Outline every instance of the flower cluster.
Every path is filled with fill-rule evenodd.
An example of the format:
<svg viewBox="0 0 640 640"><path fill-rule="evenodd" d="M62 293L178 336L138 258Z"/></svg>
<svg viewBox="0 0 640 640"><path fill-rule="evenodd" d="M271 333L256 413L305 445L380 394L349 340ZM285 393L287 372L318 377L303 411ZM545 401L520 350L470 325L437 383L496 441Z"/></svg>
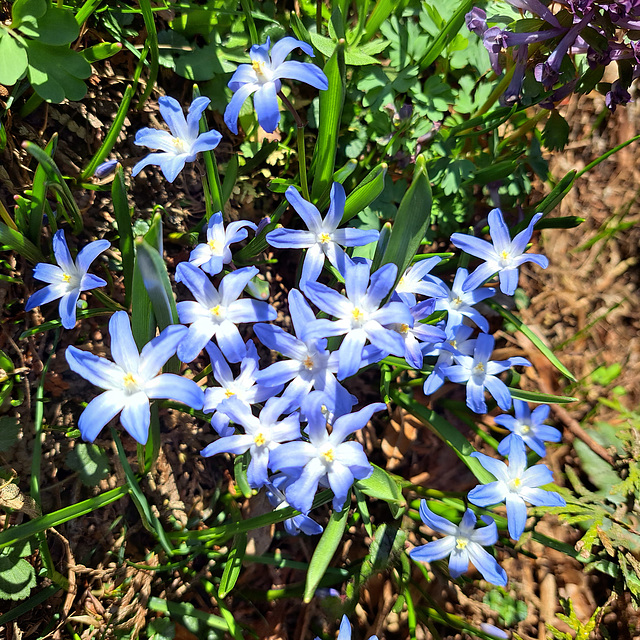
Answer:
<svg viewBox="0 0 640 640"><path fill-rule="evenodd" d="M587 0L552 3L551 7L540 0L506 0L511 5L522 12L523 20L513 22L507 29L499 27L500 21L489 19L483 9L475 7L466 16L467 27L482 38L495 72L500 73L505 65L503 52L510 51L514 62L512 79L502 99L507 104L517 101L521 96L525 76L531 59L536 61L531 70L536 80L552 93L546 101L551 104L558 102L578 86L581 92L588 91L601 79L605 67L613 61L629 68L612 83L604 83L607 87L605 98L606 105L613 112L618 104L626 104L631 98L628 90L631 82L640 74L640 6L635 2L624 2L617 0ZM569 54L583 54L585 61L579 73L569 59ZM532 31L530 15L535 17L537 24Z"/></svg>

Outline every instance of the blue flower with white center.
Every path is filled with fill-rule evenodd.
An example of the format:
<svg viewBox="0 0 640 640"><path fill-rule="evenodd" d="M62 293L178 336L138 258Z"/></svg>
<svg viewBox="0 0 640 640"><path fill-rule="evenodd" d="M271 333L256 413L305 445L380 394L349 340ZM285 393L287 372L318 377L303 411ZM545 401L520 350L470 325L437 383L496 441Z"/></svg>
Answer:
<svg viewBox="0 0 640 640"><path fill-rule="evenodd" d="M503 361L489 361L494 345L494 337L488 334L482 333L476 339L473 356L453 353L453 359L458 364L446 366L442 370L443 375L454 383L466 383L466 400L467 406L477 413L486 413L487 409L484 394L485 387L495 399L500 407L506 411L510 409L512 401L508 387L495 375L515 366L532 366L529 361L521 357L513 357Z"/></svg>
<svg viewBox="0 0 640 640"><path fill-rule="evenodd" d="M218 132L213 130L200 134L199 129L199 122L202 114L211 101L207 97L198 97L191 103L186 120L181 106L176 99L166 96L159 98L159 109L171 132L149 128L144 128L138 131L134 141L136 145L160 150L160 152L149 154L135 165L132 170L132 176L136 176L142 169L149 165L156 165L160 167L165 177L169 182L173 182L187 162L193 162L196 158L197 153L215 149L223 136Z"/></svg>
<svg viewBox="0 0 640 640"><path fill-rule="evenodd" d="M290 506L286 499L285 490L295 479L284 474L280 473L271 477L266 485L266 496L270 503L276 510L285 508ZM297 535L301 532L307 535L316 535L322 533L323 527L305 514L300 514L284 521L284 528L289 535Z"/></svg>
<svg viewBox="0 0 640 640"><path fill-rule="evenodd" d="M235 430L229 426L230 419L224 410L226 401L232 397L237 399L248 408L253 404L262 402L278 394L282 389L282 384L271 384L270 379L265 383L256 383L259 366L259 360L255 344L249 340L246 345L246 354L240 364L240 374L235 377L221 352L213 342L209 342L205 348L210 356L214 379L221 386L209 387L204 391L204 401L203 412L208 413L214 412L211 418L211 425L220 436L225 436L233 434Z"/></svg>
<svg viewBox="0 0 640 640"><path fill-rule="evenodd" d="M544 464L535 465L528 468L524 441L518 437L513 437L510 441L508 465L501 461L478 452L470 454L479 460L480 464L496 478L495 482L477 486L468 493L468 500L477 506L484 507L506 502L509 535L517 541L525 529L527 514L525 501L537 506L559 507L566 506L566 502L559 493L538 488L553 482L552 471Z"/></svg>
<svg viewBox="0 0 640 640"><path fill-rule="evenodd" d="M341 380L356 373L362 365L363 350L367 339L382 352L381 358L390 353L403 358L405 351L405 342L403 337L388 326L397 323L413 326L414 321L408 306L401 302L392 302L382 305L383 300L391 290L395 283L397 268L395 264L387 264L370 275L370 265L365 262L355 262L347 258L344 271L346 297L320 283L307 283L307 297L321 310L335 317L336 321L325 319L317 319L310 323L304 336L305 341L345 335L338 351L339 357L338 379Z"/></svg>
<svg viewBox="0 0 640 640"><path fill-rule="evenodd" d="M361 444L354 441L345 441L347 437L365 426L375 411L385 410L385 405L381 403L371 404L354 413L340 416L333 421L331 434L327 430L326 406L324 406L324 395L320 392L311 392L303 404L303 411L308 421L307 431L309 442L299 441L282 444L271 456L270 465L271 470L279 470L297 479L287 487L286 496L289 503L303 513L309 513L319 482L327 483L334 493L333 508L338 511L343 508L355 479L364 479L369 477L373 471Z"/></svg>
<svg viewBox="0 0 640 640"><path fill-rule="evenodd" d="M474 330L466 325L459 325L445 332L446 339L434 345L424 345L429 349L423 348L424 357L433 356L439 356L430 375L425 379L424 388L423 388L425 395L431 395L444 384L445 380L444 369L454 363L454 354L472 355L475 347L475 339L469 339Z"/></svg>
<svg viewBox="0 0 640 640"><path fill-rule="evenodd" d="M241 64L235 72L227 86L235 93L225 111L224 120L227 126L234 134L238 133L238 117L242 106L248 97L253 94L254 107L261 127L270 133L276 130L280 117L277 95L281 88L281 79L297 80L308 84L320 90L328 90L328 81L323 71L313 64L284 60L295 49L299 48L309 56L314 57L311 45L291 37L285 37L273 45L269 54L270 37L265 44L252 46L250 52L251 64Z"/></svg>
<svg viewBox="0 0 640 640"><path fill-rule="evenodd" d="M436 297L442 293L444 284L439 278L428 274L442 259L438 256L429 258L420 260L406 270L396 286L394 294L398 296L404 303L411 307L416 306L416 294L432 297Z"/></svg>
<svg viewBox="0 0 640 640"><path fill-rule="evenodd" d="M452 234L451 241L454 245L469 254L486 261L465 279L463 286L464 291L474 290L498 272L501 292L509 296L514 294L518 283L519 267L526 262L533 262L545 269L548 265L548 259L540 254L525 254L526 247L533 233L534 226L542 217L541 213L534 215L527 228L511 239L509 229L505 223L500 209L493 209L488 216L490 233L493 240L493 244L479 238L459 233Z"/></svg>
<svg viewBox="0 0 640 640"><path fill-rule="evenodd" d="M246 353L246 347L237 327L237 323L274 321L278 313L267 302L250 299L238 299L249 282L259 271L254 267L242 268L228 274L221 280L219 291L212 285L207 275L198 268L187 262L181 262L176 269L176 282L183 282L194 295L195 301L185 301L177 303L177 310L181 323L189 325L189 329L177 352L178 358L184 362L190 362L197 357L214 335L225 358L230 362L240 362Z"/></svg>
<svg viewBox="0 0 640 640"><path fill-rule="evenodd" d="M363 246L378 240L379 234L378 230L361 230L350 227L337 229L343 216L346 199L344 188L340 183L334 182L331 189L329 210L323 221L317 207L303 199L295 187L291 186L286 191L286 197L308 227L308 231L282 228L273 230L266 235L267 242L272 246L278 248L307 248L299 286L304 291L308 282L315 282L321 273L326 256L334 267L343 274L347 257L342 247L350 247Z"/></svg>
<svg viewBox="0 0 640 640"><path fill-rule="evenodd" d="M287 333L279 327L273 325L255 324L254 330L260 341L267 347L284 355L287 359L273 364L257 373L255 378L263 384L288 384L282 397L290 400L292 410L300 407L304 399L312 389L324 391L328 407L335 413L347 413L357 401L336 379L335 375L338 370L338 352L330 353L326 348L326 340L302 340ZM317 318L299 290L291 289L288 299L291 319L296 336L302 336L307 326Z"/></svg>
<svg viewBox="0 0 640 640"><path fill-rule="evenodd" d="M512 432L501 441L498 447L498 452L502 455L508 455L511 439L519 437L534 451L542 458L546 455L545 441L552 442L559 442L562 437L561 432L556 428L543 424L549 415L550 409L549 405L542 405L531 411L527 402L515 398L513 402L515 413L515 417L508 415L500 415L494 418L496 423Z"/></svg>
<svg viewBox="0 0 640 640"><path fill-rule="evenodd" d="M475 529L477 518L471 509L467 509L459 525L454 524L448 520L432 512L429 508L426 501L422 499L419 510L422 521L435 531L445 535L445 537L414 548L408 553L413 560L421 562L433 562L449 556L449 571L452 578L456 578L468 571L470 561L488 582L503 587L507 585L507 576L505 571L483 547L493 545L498 541L497 527L492 517L484 516L480 517L488 526Z"/></svg>
<svg viewBox="0 0 640 640"><path fill-rule="evenodd" d="M412 325L400 323L394 323L388 326L400 334L403 338L405 342L405 350L404 357L408 364L416 369L422 369L424 360L424 355L422 349L424 344L432 344L441 342L446 339L446 334L442 329L436 326L422 323L421 320L428 318L434 311L435 304L434 300L426 300L410 308L410 312L414 321Z"/></svg>
<svg viewBox="0 0 640 640"><path fill-rule="evenodd" d="M440 292L435 292L431 295L436 301L435 310L440 311L447 311L447 320L445 330L448 331L461 324L465 316L470 319L484 332L489 332L489 324L482 314L472 306L494 295L496 290L492 288L474 289L465 289L463 283L467 280L468 272L465 268L458 268L450 290L443 282L440 288Z"/></svg>
<svg viewBox="0 0 640 640"><path fill-rule="evenodd" d="M206 234L207 238L206 243L198 244L191 253L189 259L190 263L200 268L212 276L216 275L222 271L223 265L228 264L233 260L229 245L244 240L248 234L247 228L251 228L255 233L256 225L252 222L243 220L231 222L225 230L221 211L212 215L208 223Z"/></svg>
<svg viewBox="0 0 640 640"><path fill-rule="evenodd" d="M206 457L225 452L237 455L249 451L251 458L247 471L247 480L252 488L260 488L268 482L268 468L270 460L282 443L300 438L300 422L298 413L292 413L279 422L278 419L287 408L288 402L278 398L272 398L266 402L258 417L253 415L250 408L236 398L231 397L225 404L225 412L233 422L243 427L247 433L222 437L207 446L200 454Z"/></svg>
<svg viewBox="0 0 640 640"><path fill-rule="evenodd" d="M25 306L25 311L30 311L36 307L60 298L59 313L64 329L71 329L75 326L77 303L81 292L89 290L106 285L106 281L92 274L87 273L89 268L98 255L110 247L110 243L106 240L98 240L90 243L79 252L75 263L70 254L63 230L59 230L55 234L52 242L54 255L59 266L43 263L35 265L33 277L49 284L30 296Z"/></svg>
<svg viewBox="0 0 640 640"><path fill-rule="evenodd" d="M140 444L146 444L148 438L151 399L169 399L177 401L197 410L202 409L204 393L195 382L179 375L167 373L159 374L164 364L175 354L177 346L187 331L182 325L170 325L139 351L133 338L129 317L125 311L117 311L111 318L109 324L113 362L72 346L67 347L65 356L71 370L105 391L90 402L78 419L78 427L84 440L93 442L104 426L121 411L120 421L127 432Z"/></svg>

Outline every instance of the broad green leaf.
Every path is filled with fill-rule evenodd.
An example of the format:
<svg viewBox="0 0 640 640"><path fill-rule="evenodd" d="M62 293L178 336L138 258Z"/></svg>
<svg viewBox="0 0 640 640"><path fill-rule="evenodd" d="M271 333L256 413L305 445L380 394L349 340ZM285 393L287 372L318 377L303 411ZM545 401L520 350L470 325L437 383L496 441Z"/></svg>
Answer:
<svg viewBox="0 0 640 640"><path fill-rule="evenodd" d="M7 452L17 441L20 428L17 419L7 416L2 416L0 419L0 452Z"/></svg>
<svg viewBox="0 0 640 640"><path fill-rule="evenodd" d="M83 443L80 442L68 453L65 459L66 464L72 471L77 471L83 484L90 487L97 486L99 482L109 476L110 470L109 459L102 449L96 445Z"/></svg>
<svg viewBox="0 0 640 640"><path fill-rule="evenodd" d="M0 26L0 84L7 86L12 86L26 73L28 64L27 52L23 45Z"/></svg>
<svg viewBox="0 0 640 640"><path fill-rule="evenodd" d="M494 477L483 467L477 459L470 455L476 450L467 439L452 425L444 418L435 412L420 404L407 395L397 390L392 390L391 395L394 402L417 418L450 447L481 483L486 483L494 481Z"/></svg>
<svg viewBox="0 0 640 640"><path fill-rule="evenodd" d="M243 532L235 536L225 565L219 588L219 597L224 598L229 594L235 585L239 576L242 567L242 563L244 558L247 540L247 534Z"/></svg>
<svg viewBox="0 0 640 640"><path fill-rule="evenodd" d="M44 15L47 10L48 4L45 0L15 0L11 8L12 22L10 26L13 29L17 29L24 18L28 17L36 20Z"/></svg>
<svg viewBox="0 0 640 640"><path fill-rule="evenodd" d="M323 193L330 188L335 168L335 159L338 146L338 138L345 94L345 79L344 42L339 42L333 54L325 66L324 70L328 80L328 90L320 92L319 104L320 108L320 123L315 151L311 168L311 173L314 177L311 196L315 203Z"/></svg>
<svg viewBox="0 0 640 640"><path fill-rule="evenodd" d="M375 35L382 24L389 16L398 5L397 3L392 0L377 0L376 4L373 10L367 20L364 33L362 40L366 42L370 40Z"/></svg>
<svg viewBox="0 0 640 640"><path fill-rule="evenodd" d="M0 223L0 243L7 246L18 254L27 258L27 260L33 264L46 261L40 250L23 235L3 223Z"/></svg>
<svg viewBox="0 0 640 640"><path fill-rule="evenodd" d="M317 587L332 559L334 554L340 543L346 526L349 512L350 501L348 499L340 512L333 511L312 557L307 574L304 595L304 602L309 603L314 595Z"/></svg>
<svg viewBox="0 0 640 640"><path fill-rule="evenodd" d="M418 156L415 167L412 184L401 201L391 232L387 247L382 259L380 266L389 263L394 263L398 266L397 281L401 277L420 247L431 220L432 196L430 183L426 168L426 162L423 156Z"/></svg>
<svg viewBox="0 0 640 640"><path fill-rule="evenodd" d="M343 224L365 209L368 206L380 195L384 187L384 181L388 166L383 163L372 170L365 178L349 195L346 200L344 213L341 224Z"/></svg>
<svg viewBox="0 0 640 640"><path fill-rule="evenodd" d="M510 322L530 340L536 347L565 377L574 382L577 380L571 373L559 360L537 335L519 318L501 305L494 301L488 299L487 303L504 318Z"/></svg>
<svg viewBox="0 0 640 640"><path fill-rule="evenodd" d="M82 50L81 54L88 63L92 63L109 58L118 53L122 50L122 43L112 43L104 42Z"/></svg>
<svg viewBox="0 0 640 640"><path fill-rule="evenodd" d="M8 553L4 552L0 553L0 599L11 600L20 600L28 597L31 591L36 585L36 580L35 571L32 565L11 550Z"/></svg>
<svg viewBox="0 0 640 640"><path fill-rule="evenodd" d="M401 491L401 486L398 480L386 471L376 465L372 465L374 470L371 476L366 479L357 481L356 485L360 491L371 497L387 502L394 518L398 517L402 510L402 507L406 504Z"/></svg>
<svg viewBox="0 0 640 640"><path fill-rule="evenodd" d="M344 58L346 65L353 66L362 66L380 64L378 60L365 52L357 49L346 49L344 53ZM328 58L332 56L337 46L337 42L329 38L312 32L310 35L313 46L321 52L324 56Z"/></svg>
<svg viewBox="0 0 640 640"><path fill-rule="evenodd" d="M44 15L37 19L36 24L26 23L22 24L20 28L21 32L29 37L37 39L40 43L48 45L67 45L73 42L79 36L79 27L75 19L73 11L55 6L50 6Z"/></svg>
<svg viewBox="0 0 640 640"><path fill-rule="evenodd" d="M59 103L66 99L78 101L85 97L87 89L85 83L82 79L89 77L92 68L81 55L65 46L56 46L44 44L34 40L29 42L28 55L29 64L28 73L32 86L39 96L48 102Z"/></svg>

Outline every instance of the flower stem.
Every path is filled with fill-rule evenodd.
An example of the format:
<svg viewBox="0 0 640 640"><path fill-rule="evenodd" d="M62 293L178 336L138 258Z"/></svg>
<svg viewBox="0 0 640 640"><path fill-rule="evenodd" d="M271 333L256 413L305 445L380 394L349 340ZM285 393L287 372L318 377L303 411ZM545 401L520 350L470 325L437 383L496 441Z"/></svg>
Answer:
<svg viewBox="0 0 640 640"><path fill-rule="evenodd" d="M304 143L304 130L305 124L291 103L281 90L278 95L287 109L288 109L294 118L297 128L297 138L298 156L300 180L303 196L309 202L310 198L308 187L306 165L306 155Z"/></svg>

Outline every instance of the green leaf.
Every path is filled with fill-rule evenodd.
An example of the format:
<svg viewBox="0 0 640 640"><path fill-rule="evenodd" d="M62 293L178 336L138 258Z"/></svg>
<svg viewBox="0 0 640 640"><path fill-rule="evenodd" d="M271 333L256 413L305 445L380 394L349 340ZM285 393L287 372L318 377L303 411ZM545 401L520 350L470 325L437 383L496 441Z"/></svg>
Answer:
<svg viewBox="0 0 640 640"><path fill-rule="evenodd" d="M418 156L415 167L412 184L401 201L392 229L388 244L380 266L389 263L394 263L398 266L397 279L398 281L418 251L431 220L432 197L431 188L426 168L426 162L423 156Z"/></svg>
<svg viewBox="0 0 640 640"><path fill-rule="evenodd" d="M504 318L515 326L517 330L523 333L550 362L557 369L568 379L575 383L576 379L571 373L559 360L551 350L544 343L538 335L533 331L518 317L498 303L492 300L488 300L487 304L496 311Z"/></svg>
<svg viewBox="0 0 640 640"><path fill-rule="evenodd" d="M37 39L40 43L50 45L67 45L76 40L79 34L79 26L75 19L73 11L67 9L50 6L44 15L37 19L36 23L23 23L20 28L21 32L29 37Z"/></svg>
<svg viewBox="0 0 640 640"><path fill-rule="evenodd" d="M544 404L566 404L579 401L575 397L546 394L539 392L535 392L509 387L509 391L512 397L518 399L526 401Z"/></svg>
<svg viewBox="0 0 640 640"><path fill-rule="evenodd" d="M569 123L562 117L558 111L554 110L549 117L542 132L542 139L545 146L550 150L563 150L568 141L570 130Z"/></svg>
<svg viewBox="0 0 640 640"><path fill-rule="evenodd" d="M346 200L344 213L341 224L343 224L365 209L368 206L381 194L384 187L384 181L388 166L383 163L372 170L364 179L349 195Z"/></svg>
<svg viewBox="0 0 640 640"><path fill-rule="evenodd" d="M114 43L104 42L82 50L81 54L88 63L92 63L109 58L118 53L122 50L122 43Z"/></svg>
<svg viewBox="0 0 640 640"><path fill-rule="evenodd" d="M347 522L349 511L350 501L346 500L344 507L340 512L333 511L329 521L319 541L311 560L307 574L304 595L304 602L309 603L314 595L317 587L331 561L335 552L341 541Z"/></svg>
<svg viewBox="0 0 640 640"><path fill-rule="evenodd" d="M371 497L382 500L387 502L394 518L399 517L406 503L402 495L400 482L393 476L381 468L372 464L374 470L372 474L369 478L357 481L356 485L360 491Z"/></svg>
<svg viewBox="0 0 640 640"><path fill-rule="evenodd" d="M14 29L18 28L24 18L28 17L36 20L44 15L47 10L48 5L46 0L16 0L13 4L11 9L12 19L11 28Z"/></svg>
<svg viewBox="0 0 640 640"><path fill-rule="evenodd" d="M52 584L40 590L27 600L13 607L8 611L0 616L0 625L5 625L9 622L15 620L24 615L30 614L41 604L57 593L62 588L56 584Z"/></svg>
<svg viewBox="0 0 640 640"><path fill-rule="evenodd" d="M372 38L377 32L382 23L387 19L397 5L397 3L392 0L378 0L376 3L374 8L367 20L362 40L366 42Z"/></svg>
<svg viewBox="0 0 640 640"><path fill-rule="evenodd" d="M17 441L20 428L17 419L7 416L2 416L0 419L0 452L7 452Z"/></svg>
<svg viewBox="0 0 640 640"><path fill-rule="evenodd" d="M46 261L39 249L24 236L19 232L9 227L5 223L0 223L0 243L7 246L18 254L24 257L33 264Z"/></svg>
<svg viewBox="0 0 640 640"><path fill-rule="evenodd" d="M494 477L484 468L476 458L470 456L476 451L469 441L452 425L446 419L415 401L410 396L393 389L391 396L394 402L417 418L450 447L481 483L486 483L494 481Z"/></svg>
<svg viewBox="0 0 640 640"><path fill-rule="evenodd" d="M100 481L109 476L110 470L109 459L101 448L96 445L83 443L77 443L74 448L68 452L65 461L67 466L73 471L77 471L83 484L90 487L98 485Z"/></svg>
<svg viewBox="0 0 640 640"><path fill-rule="evenodd" d="M66 99L77 101L83 99L87 91L86 84L81 80L91 75L91 67L81 55L65 46L57 46L40 43L39 41L34 40L29 42L28 55L29 64L28 73L32 85L37 94L48 102L59 103Z"/></svg>
<svg viewBox="0 0 640 640"><path fill-rule="evenodd" d="M179 622L188 629L193 627L188 618L203 622L206 627L223 631L228 631L228 626L225 620L220 617L198 609L190 603L172 602L153 596L149 599L148 606L150 610L163 613L169 614L171 618ZM203 629L196 624L196 630L206 633ZM208 635L199 635L198 637L208 637Z"/></svg>
<svg viewBox="0 0 640 640"><path fill-rule="evenodd" d="M325 66L324 70L328 80L328 90L320 92L319 104L320 108L320 125L311 170L314 177L311 196L314 203L330 187L335 168L335 161L338 145L338 137L344 102L345 92L345 79L344 42L337 45L333 54Z"/></svg>
<svg viewBox="0 0 640 640"><path fill-rule="evenodd" d="M27 70L28 63L27 52L23 45L15 39L0 25L0 84L7 86L13 85L24 75Z"/></svg>
<svg viewBox="0 0 640 640"><path fill-rule="evenodd" d="M35 570L29 562L19 556L12 548L8 553L0 553L0 599L11 600L20 600L28 597L31 591L36 585L36 581Z"/></svg>
<svg viewBox="0 0 640 640"><path fill-rule="evenodd" d="M235 536L225 565L218 592L220 598L225 598L231 591L235 585L239 576L241 570L246 548L247 538L247 534L243 532Z"/></svg>
<svg viewBox="0 0 640 640"><path fill-rule="evenodd" d="M122 166L118 164L112 186L111 190L114 214L118 228L120 252L122 257L123 274L125 294L125 306L128 307L131 301L135 260L135 255L131 215L127 197L127 190Z"/></svg>
<svg viewBox="0 0 640 640"><path fill-rule="evenodd" d="M29 219L29 235L31 240L35 243L39 243L42 235L42 224L45 207L48 184L48 175L44 165L39 162L34 175L30 198L30 209L28 213ZM58 134L54 133L51 139L46 146L44 152L50 157L54 156L57 146Z"/></svg>

